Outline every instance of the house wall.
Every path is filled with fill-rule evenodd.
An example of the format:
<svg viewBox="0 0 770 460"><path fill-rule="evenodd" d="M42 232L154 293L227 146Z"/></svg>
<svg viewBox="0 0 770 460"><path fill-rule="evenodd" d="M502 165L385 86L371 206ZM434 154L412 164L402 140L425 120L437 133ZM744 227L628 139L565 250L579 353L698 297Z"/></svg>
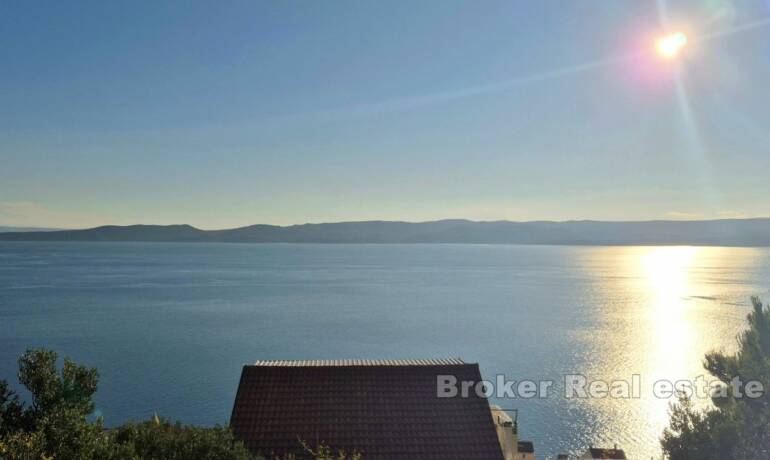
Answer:
<svg viewBox="0 0 770 460"><path fill-rule="evenodd" d="M517 456L518 444L518 437L516 429L510 416L499 408L499 406L491 405L490 410L496 429L498 437L503 454L505 460L521 460L522 457Z"/></svg>

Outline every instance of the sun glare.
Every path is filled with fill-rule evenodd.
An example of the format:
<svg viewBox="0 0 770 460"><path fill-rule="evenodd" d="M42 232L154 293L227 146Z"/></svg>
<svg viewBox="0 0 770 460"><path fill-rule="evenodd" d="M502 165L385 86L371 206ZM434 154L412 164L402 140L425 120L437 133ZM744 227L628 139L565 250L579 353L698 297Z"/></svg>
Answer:
<svg viewBox="0 0 770 460"><path fill-rule="evenodd" d="M642 261L651 292L662 309L676 308L680 303L681 299L688 293L688 276L693 257L697 254L698 249L694 247L659 247L652 249L642 257Z"/></svg>
<svg viewBox="0 0 770 460"><path fill-rule="evenodd" d="M686 351L694 342L696 332L693 327L692 321L688 316L689 303L684 300L691 294L692 286L689 278L701 249L693 247L658 247L647 249L647 253L640 258L647 283L647 290L650 294L648 317L650 336L646 353L653 355L645 372L653 380L674 376L686 376L689 356ZM668 405L657 399L653 399L649 401L649 418L662 425L668 420Z"/></svg>
<svg viewBox="0 0 770 460"><path fill-rule="evenodd" d="M677 32L665 36L658 39L657 44L657 50L660 56L669 59L676 57L687 43L688 42L687 37L683 32Z"/></svg>

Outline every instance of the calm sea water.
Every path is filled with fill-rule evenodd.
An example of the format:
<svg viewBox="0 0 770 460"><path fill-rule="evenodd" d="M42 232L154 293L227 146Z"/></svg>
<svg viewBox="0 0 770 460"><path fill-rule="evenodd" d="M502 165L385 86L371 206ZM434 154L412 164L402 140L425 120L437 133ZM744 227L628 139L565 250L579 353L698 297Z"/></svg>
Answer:
<svg viewBox="0 0 770 460"><path fill-rule="evenodd" d="M260 359L409 358L459 357L479 364L486 378L501 374L511 379L556 380L556 388L547 399L497 399L501 407L518 409L521 438L533 440L539 457L617 443L636 459L659 455L658 438L667 420L667 401L651 396L652 381L700 376L702 354L711 349L734 350L736 334L744 327L751 294L770 298L770 250L741 248L491 246L481 245L321 245L0 243L0 375L15 382L16 360L26 347L50 346L80 363L98 367L102 377L96 403L108 426L151 416L154 412L186 422L209 425L228 421L242 365ZM630 379L636 373L643 379L640 399L565 399L559 389L564 374L581 373L592 379Z"/></svg>

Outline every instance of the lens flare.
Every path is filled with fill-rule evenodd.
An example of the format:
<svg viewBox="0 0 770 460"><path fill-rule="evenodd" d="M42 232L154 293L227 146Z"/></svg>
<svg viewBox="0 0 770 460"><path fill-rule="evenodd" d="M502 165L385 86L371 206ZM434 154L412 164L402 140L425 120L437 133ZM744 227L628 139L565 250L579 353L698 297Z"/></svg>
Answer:
<svg viewBox="0 0 770 460"><path fill-rule="evenodd" d="M660 56L669 59L675 58L687 43L687 36L682 32L677 32L672 34L661 37L657 42L657 50Z"/></svg>

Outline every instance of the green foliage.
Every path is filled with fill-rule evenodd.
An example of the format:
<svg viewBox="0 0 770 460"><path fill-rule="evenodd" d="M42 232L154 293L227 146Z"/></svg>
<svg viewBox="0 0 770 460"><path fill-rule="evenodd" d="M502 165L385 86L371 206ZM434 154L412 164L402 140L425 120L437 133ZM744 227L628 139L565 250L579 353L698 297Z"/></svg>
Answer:
<svg viewBox="0 0 770 460"><path fill-rule="evenodd" d="M234 439L230 430L223 427L203 428L178 424L157 418L153 420L136 424L132 423L124 425L110 433L110 439L116 447L120 448L123 458L181 460L191 459L212 460L245 460L254 458L242 444Z"/></svg>
<svg viewBox="0 0 770 460"><path fill-rule="evenodd" d="M314 449L310 445L303 441L299 441L303 448L313 460L361 460L362 458L361 454L356 452L349 454L344 450L339 450L335 452L331 447L322 443Z"/></svg>
<svg viewBox="0 0 770 460"><path fill-rule="evenodd" d="M8 435L17 430L22 425L23 411L23 406L19 401L18 395L13 392L6 381L0 379L0 438Z"/></svg>
<svg viewBox="0 0 770 460"><path fill-rule="evenodd" d="M30 460L34 459L45 460L52 460L52 457L46 456L42 436L40 433L30 433L18 432L0 436L0 458L7 460Z"/></svg>
<svg viewBox="0 0 770 460"><path fill-rule="evenodd" d="M0 441L7 450L5 454L10 458L17 456L28 459L48 457L64 460L99 458L99 453L105 450L106 441L100 421L89 423L87 418L94 408L92 397L97 388L98 374L96 370L77 365L65 358L61 372L56 367L58 355L51 350L39 349L26 351L19 359L19 380L30 393L31 405L25 407L14 392L10 390L7 381L0 381Z"/></svg>
<svg viewBox="0 0 770 460"><path fill-rule="evenodd" d="M49 415L63 410L73 415L88 416L94 409L92 398L97 389L98 379L98 373L96 369L77 365L70 360L65 358L61 372L57 372L56 363L58 357L57 353L51 350L40 349L29 350L19 358L19 380L30 392L32 396L32 406L29 410L33 416L31 420L39 420Z"/></svg>
<svg viewBox="0 0 770 460"><path fill-rule="evenodd" d="M31 405L25 406L5 381L0 380L0 459L38 460L42 459L75 460L203 459L244 460L253 458L240 442L235 441L229 429L217 427L212 429L184 426L157 419L149 422L125 425L115 430L105 431L100 420L89 422L88 417L94 410L93 396L98 387L98 373L96 369L77 365L68 359L64 360L61 370L57 369L58 356L53 350L27 350L19 359L19 381L29 390Z"/></svg>
<svg viewBox="0 0 770 460"><path fill-rule="evenodd" d="M101 422L89 423L85 415L76 409L59 406L48 413L41 418L36 420L37 429L33 432L42 436L43 444L46 453L60 460L96 459L101 458L100 453L107 449L107 440L104 436L104 432Z"/></svg>
<svg viewBox="0 0 770 460"><path fill-rule="evenodd" d="M695 410L687 398L681 396L678 404L672 405L670 424L663 434L661 442L664 453L672 460L690 460L770 458L770 358L770 308L764 307L757 297L752 298L753 310L748 316L749 328L738 337L739 350L734 356L716 352L707 353L703 366L723 384L729 386L735 377L745 384L750 381L760 381L765 391L760 398L739 397L730 392L727 397L713 397L714 409L703 411Z"/></svg>

